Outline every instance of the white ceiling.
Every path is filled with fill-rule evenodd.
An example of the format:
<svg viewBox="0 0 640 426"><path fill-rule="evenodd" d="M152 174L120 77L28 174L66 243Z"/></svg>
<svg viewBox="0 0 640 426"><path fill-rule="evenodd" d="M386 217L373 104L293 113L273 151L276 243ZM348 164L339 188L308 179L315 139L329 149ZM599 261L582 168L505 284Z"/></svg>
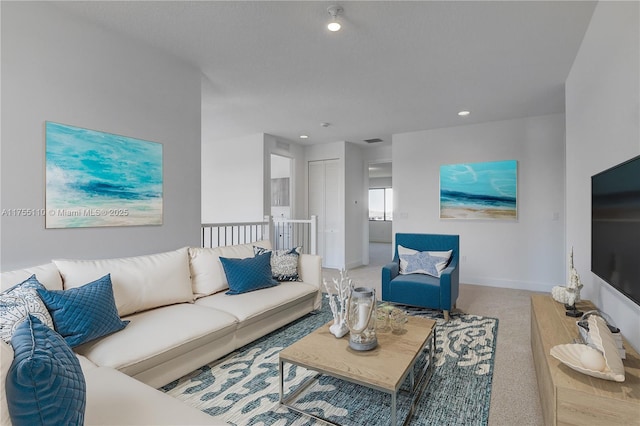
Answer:
<svg viewBox="0 0 640 426"><path fill-rule="evenodd" d="M56 3L62 8L94 22L166 50L197 66L203 73L202 109L203 143L263 132L283 139L309 144L344 140L359 143L368 138L380 138L389 144L392 134L465 124L564 112L564 83L591 17L595 3L576 1L467 1L338 1L344 9L341 32L332 33L325 29L330 17L326 8L335 2L317 1L197 1L133 2L88 1ZM472 111L465 119L456 115L462 108ZM306 142L299 139L300 133L310 135ZM331 127L320 127L321 122L331 122Z"/></svg>

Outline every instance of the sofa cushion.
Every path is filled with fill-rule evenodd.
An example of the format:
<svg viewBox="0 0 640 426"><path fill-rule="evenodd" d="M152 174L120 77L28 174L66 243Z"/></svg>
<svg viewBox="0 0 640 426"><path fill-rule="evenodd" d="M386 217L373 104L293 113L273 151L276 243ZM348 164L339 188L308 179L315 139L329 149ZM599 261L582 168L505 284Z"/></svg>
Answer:
<svg viewBox="0 0 640 426"><path fill-rule="evenodd" d="M3 272L0 276L0 290L4 291L18 283L22 282L34 274L40 283L50 290L62 290L63 286L62 279L58 270L54 262L46 264L13 271Z"/></svg>
<svg viewBox="0 0 640 426"><path fill-rule="evenodd" d="M196 300L196 305L204 306L228 313L238 318L240 328L261 320L286 309L292 304L298 303L301 299L314 298L318 290L316 287L302 282L282 282L279 286L236 295L227 295L224 293L219 293Z"/></svg>
<svg viewBox="0 0 640 426"><path fill-rule="evenodd" d="M35 316L44 324L53 329L54 325L52 319L46 306L39 296L38 289L45 290L44 286L37 280L34 274L26 280L0 293L0 338L9 344L13 334L18 325L26 319L29 314Z"/></svg>
<svg viewBox="0 0 640 426"><path fill-rule="evenodd" d="M183 248L175 251L135 257L99 260L53 260L62 275L65 289L75 288L97 279L107 274L111 275L115 300L119 315L123 316L165 305L193 301L189 265L188 248Z"/></svg>
<svg viewBox="0 0 640 426"><path fill-rule="evenodd" d="M404 275L407 274L427 274L435 277L439 277L448 264L452 254L452 250L446 251L419 251L398 245L398 253L400 261L399 273Z"/></svg>
<svg viewBox="0 0 640 426"><path fill-rule="evenodd" d="M11 425L6 395L5 382L9 368L12 363L14 355L12 347L7 343L0 339L0 412L0 425Z"/></svg>
<svg viewBox="0 0 640 426"><path fill-rule="evenodd" d="M105 367L98 367L84 371L87 385L87 396L85 421L87 425L209 425L220 424L213 417L141 382L113 369Z"/></svg>
<svg viewBox="0 0 640 426"><path fill-rule="evenodd" d="M212 248L189 247L190 264L193 295L197 298L223 291L229 288L225 273L219 258L222 256L228 258L242 258L253 257L253 245L265 248L270 249L271 245L268 239L250 244L245 244Z"/></svg>
<svg viewBox="0 0 640 426"><path fill-rule="evenodd" d="M39 288L38 293L51 313L56 331L63 336L69 346L74 347L109 334L122 330L129 323L119 318L114 299L110 275L105 275L104 277L80 287L65 290L51 291Z"/></svg>
<svg viewBox="0 0 640 426"><path fill-rule="evenodd" d="M60 335L40 322L36 317L28 316L17 329L12 339L12 345L14 349L14 359L7 376L6 389L9 411L13 425L76 425L83 424L86 400L86 385L78 359Z"/></svg>
<svg viewBox="0 0 640 426"><path fill-rule="evenodd" d="M232 333L236 330L237 319L232 315L192 304L177 304L146 311L126 317L130 322L126 328L119 332L77 347L76 352L85 356L97 365L115 368L131 376L189 352L193 349Z"/></svg>
<svg viewBox="0 0 640 426"><path fill-rule="evenodd" d="M227 246L218 247L221 256L228 258L243 258L254 257L253 247L255 246L262 247L267 249L271 249L271 245L270 241L266 240L262 240L253 243L247 244L242 244Z"/></svg>
<svg viewBox="0 0 640 426"><path fill-rule="evenodd" d="M285 250L271 250L260 247L254 246L254 251L255 255L265 254L263 253L271 252L271 266L273 278L278 281L299 281L298 266L299 258L302 247L297 247Z"/></svg>
<svg viewBox="0 0 640 426"><path fill-rule="evenodd" d="M230 290L225 293L231 295L235 295L270 287L278 285L278 281L273 279L270 261L272 253L270 251L263 254L248 258L242 259L236 259L220 257L229 285Z"/></svg>
<svg viewBox="0 0 640 426"><path fill-rule="evenodd" d="M219 260L220 252L218 248L204 248L190 247L189 250L192 285L192 291L196 299L201 297L228 289L228 284L221 264Z"/></svg>
<svg viewBox="0 0 640 426"><path fill-rule="evenodd" d="M89 359L82 355L76 354L77 357L84 375L85 375L85 382L86 380L86 373L88 370L98 368L98 366L89 360Z"/></svg>

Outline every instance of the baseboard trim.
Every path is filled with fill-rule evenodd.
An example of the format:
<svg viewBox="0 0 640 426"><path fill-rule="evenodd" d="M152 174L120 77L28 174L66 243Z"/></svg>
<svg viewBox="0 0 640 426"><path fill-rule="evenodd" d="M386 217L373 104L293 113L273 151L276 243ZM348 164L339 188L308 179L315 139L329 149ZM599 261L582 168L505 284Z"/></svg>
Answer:
<svg viewBox="0 0 640 426"><path fill-rule="evenodd" d="M361 260L359 261L354 261L347 263L346 268L347 270L356 268L364 265Z"/></svg>
<svg viewBox="0 0 640 426"><path fill-rule="evenodd" d="M490 287L504 288L525 290L539 292L550 292L552 288L558 284L553 284L537 282L508 280L497 278L471 277L464 280L464 284L485 286Z"/></svg>

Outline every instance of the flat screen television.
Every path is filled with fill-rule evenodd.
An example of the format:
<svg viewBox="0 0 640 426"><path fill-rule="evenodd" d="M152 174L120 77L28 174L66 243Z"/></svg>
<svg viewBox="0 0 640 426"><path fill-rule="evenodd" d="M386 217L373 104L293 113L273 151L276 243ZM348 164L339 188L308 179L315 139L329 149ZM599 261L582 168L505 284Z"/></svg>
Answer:
<svg viewBox="0 0 640 426"><path fill-rule="evenodd" d="M592 214L591 271L640 306L640 155L630 160L592 176Z"/></svg>

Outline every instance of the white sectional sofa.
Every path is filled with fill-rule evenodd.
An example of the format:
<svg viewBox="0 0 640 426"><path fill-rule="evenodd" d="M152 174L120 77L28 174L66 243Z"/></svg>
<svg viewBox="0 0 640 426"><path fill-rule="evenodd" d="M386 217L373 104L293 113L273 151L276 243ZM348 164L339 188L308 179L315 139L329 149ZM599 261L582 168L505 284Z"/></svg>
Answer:
<svg viewBox="0 0 640 426"><path fill-rule="evenodd" d="M1 274L1 287L3 291L35 274L37 279L49 290L64 290L78 287L111 273L115 303L120 317L130 322L124 329L75 347L87 385L86 424L214 424L209 416L166 395L156 389L320 307L322 294L321 257L312 255L299 254L298 271L301 281L285 281L276 286L235 295L227 295L228 284L219 257L246 258L255 256L253 246L271 248L268 240L255 243L215 248L183 248L175 251L131 258L96 260L55 260L49 264ZM1 340L2 346L2 408L6 402L4 385L11 347ZM2 424L10 424L6 408L2 413Z"/></svg>

